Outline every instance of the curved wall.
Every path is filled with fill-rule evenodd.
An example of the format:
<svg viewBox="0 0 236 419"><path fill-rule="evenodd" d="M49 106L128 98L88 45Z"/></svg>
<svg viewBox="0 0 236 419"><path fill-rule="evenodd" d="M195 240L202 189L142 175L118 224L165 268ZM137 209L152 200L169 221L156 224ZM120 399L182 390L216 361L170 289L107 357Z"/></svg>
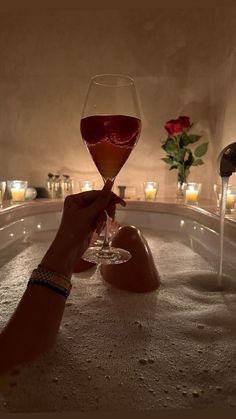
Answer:
<svg viewBox="0 0 236 419"><path fill-rule="evenodd" d="M195 124L194 132L201 134L210 144L204 167L193 168L190 179L203 182L202 196L206 198L213 197L212 185L218 178L216 172L216 158L221 147L229 142L235 133L234 116L235 90L234 85L235 9L218 7L210 8L173 8L148 9L97 9L32 11L0 12L0 139L1 157L0 179L25 178L34 186L43 185L48 172L68 173L77 180L88 178L95 180L98 188L102 183L82 141L80 133L80 115L89 79L93 74L107 72L127 73L135 77L142 109L143 130L139 143L117 179L117 184L136 186L138 195L142 195L142 180L159 178L159 197L171 197L175 193L176 173L168 168L160 159L164 155L161 149L161 142L167 136L163 127L166 121L179 115L189 115Z"/></svg>

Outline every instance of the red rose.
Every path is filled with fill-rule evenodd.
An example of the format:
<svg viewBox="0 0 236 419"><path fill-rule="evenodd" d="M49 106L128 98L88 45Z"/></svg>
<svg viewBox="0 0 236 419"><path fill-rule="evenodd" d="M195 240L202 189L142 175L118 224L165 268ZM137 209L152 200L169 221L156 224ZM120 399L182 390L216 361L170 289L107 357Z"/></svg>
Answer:
<svg viewBox="0 0 236 419"><path fill-rule="evenodd" d="M170 135L178 134L178 133L182 132L183 129L181 123L180 124L179 119L175 120L171 120L167 122L166 121L165 128L169 134Z"/></svg>
<svg viewBox="0 0 236 419"><path fill-rule="evenodd" d="M180 116L178 119L179 123L181 124L182 128L189 128L190 126L190 118L186 116Z"/></svg>
<svg viewBox="0 0 236 419"><path fill-rule="evenodd" d="M181 133L185 129L189 128L190 126L190 118L186 116L180 116L178 119L174 120L167 121L165 125L165 128L169 134L169 135L173 135Z"/></svg>

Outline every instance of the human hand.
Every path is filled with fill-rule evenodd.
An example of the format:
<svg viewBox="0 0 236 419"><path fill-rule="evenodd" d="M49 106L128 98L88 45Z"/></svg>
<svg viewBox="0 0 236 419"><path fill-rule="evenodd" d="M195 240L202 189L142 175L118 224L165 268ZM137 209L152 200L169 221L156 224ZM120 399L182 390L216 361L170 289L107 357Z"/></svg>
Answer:
<svg viewBox="0 0 236 419"><path fill-rule="evenodd" d="M101 191L95 190L72 195L68 196L65 200L63 213L60 227L58 231L59 235L64 237L72 246L76 246L81 239L84 239L89 241L92 234L95 230L99 232L106 218L105 210L111 218L114 219L116 204L126 205L125 202L111 191L113 184L110 180L108 180Z"/></svg>
<svg viewBox="0 0 236 419"><path fill-rule="evenodd" d="M75 262L81 257L88 246L92 235L95 230L99 231L104 223L106 217L104 211L106 211L111 218L114 218L116 204L126 205L124 201L111 191L114 182L108 180L101 191L96 190L85 192L68 196L65 200L63 213L60 226L53 242L51 246L43 259L41 264L47 268L68 276L72 274Z"/></svg>

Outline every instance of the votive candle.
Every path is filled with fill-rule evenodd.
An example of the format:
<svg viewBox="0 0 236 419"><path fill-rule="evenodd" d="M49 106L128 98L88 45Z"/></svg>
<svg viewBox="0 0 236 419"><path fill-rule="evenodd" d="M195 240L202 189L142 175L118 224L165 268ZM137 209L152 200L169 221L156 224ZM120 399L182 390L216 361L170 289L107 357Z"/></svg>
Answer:
<svg viewBox="0 0 236 419"><path fill-rule="evenodd" d="M149 182L144 182L144 190L145 200L148 201L154 201L156 199L157 189L157 182L151 181L147 181Z"/></svg>
<svg viewBox="0 0 236 419"><path fill-rule="evenodd" d="M235 199L235 195L232 193L228 193L227 191L226 205L226 209L234 209Z"/></svg>
<svg viewBox="0 0 236 419"><path fill-rule="evenodd" d="M24 201L25 199L25 189L23 189L11 188L11 193L13 202L14 201Z"/></svg>
<svg viewBox="0 0 236 419"><path fill-rule="evenodd" d="M198 191L190 190L186 190L186 202L190 203L194 203L197 202L198 198Z"/></svg>
<svg viewBox="0 0 236 419"><path fill-rule="evenodd" d="M90 181L82 181L81 180L80 185L81 192L84 192L93 190L93 188L94 182Z"/></svg>
<svg viewBox="0 0 236 419"><path fill-rule="evenodd" d="M185 196L185 203L190 204L197 204L198 202L199 193L201 188L201 184L199 183L191 182L193 183L189 183L186 185Z"/></svg>
<svg viewBox="0 0 236 419"><path fill-rule="evenodd" d="M28 184L28 182L26 181L15 180L13 181L9 181L8 186L9 184L9 189L11 194L11 198L12 202L21 202L25 201L25 194Z"/></svg>

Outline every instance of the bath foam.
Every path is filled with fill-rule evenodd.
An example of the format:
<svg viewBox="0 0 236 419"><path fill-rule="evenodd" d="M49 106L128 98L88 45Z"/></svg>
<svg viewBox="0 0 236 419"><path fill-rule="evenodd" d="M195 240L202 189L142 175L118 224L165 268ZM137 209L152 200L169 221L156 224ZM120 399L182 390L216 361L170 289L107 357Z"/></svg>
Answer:
<svg viewBox="0 0 236 419"><path fill-rule="evenodd" d="M112 246L125 249L130 252L132 256L130 260L125 263L117 265L102 265L100 269L103 279L117 287L131 292L135 292L139 293L148 292L155 290L160 286L160 278L156 267L153 258L149 245L141 233L140 230L133 226L122 226L118 231L112 240Z"/></svg>
<svg viewBox="0 0 236 419"><path fill-rule="evenodd" d="M208 262L191 249L189 239L178 233L155 232L143 228L142 233L147 240L162 280L160 288L155 292L139 294L127 292L119 289L102 280L99 270L89 270L72 278L73 287L67 303L56 345L46 354L27 366L18 368L13 373L8 375L0 387L0 412L44 412L126 410L175 409L227 408L236 405L236 392L235 381L236 371L235 318L236 296L233 279L227 279L231 285L223 292L216 292L211 288L217 273ZM38 240L3 260L0 277L0 304L1 308L0 327L2 328L14 310L25 288L31 271L40 261L53 237L43 240Z"/></svg>

